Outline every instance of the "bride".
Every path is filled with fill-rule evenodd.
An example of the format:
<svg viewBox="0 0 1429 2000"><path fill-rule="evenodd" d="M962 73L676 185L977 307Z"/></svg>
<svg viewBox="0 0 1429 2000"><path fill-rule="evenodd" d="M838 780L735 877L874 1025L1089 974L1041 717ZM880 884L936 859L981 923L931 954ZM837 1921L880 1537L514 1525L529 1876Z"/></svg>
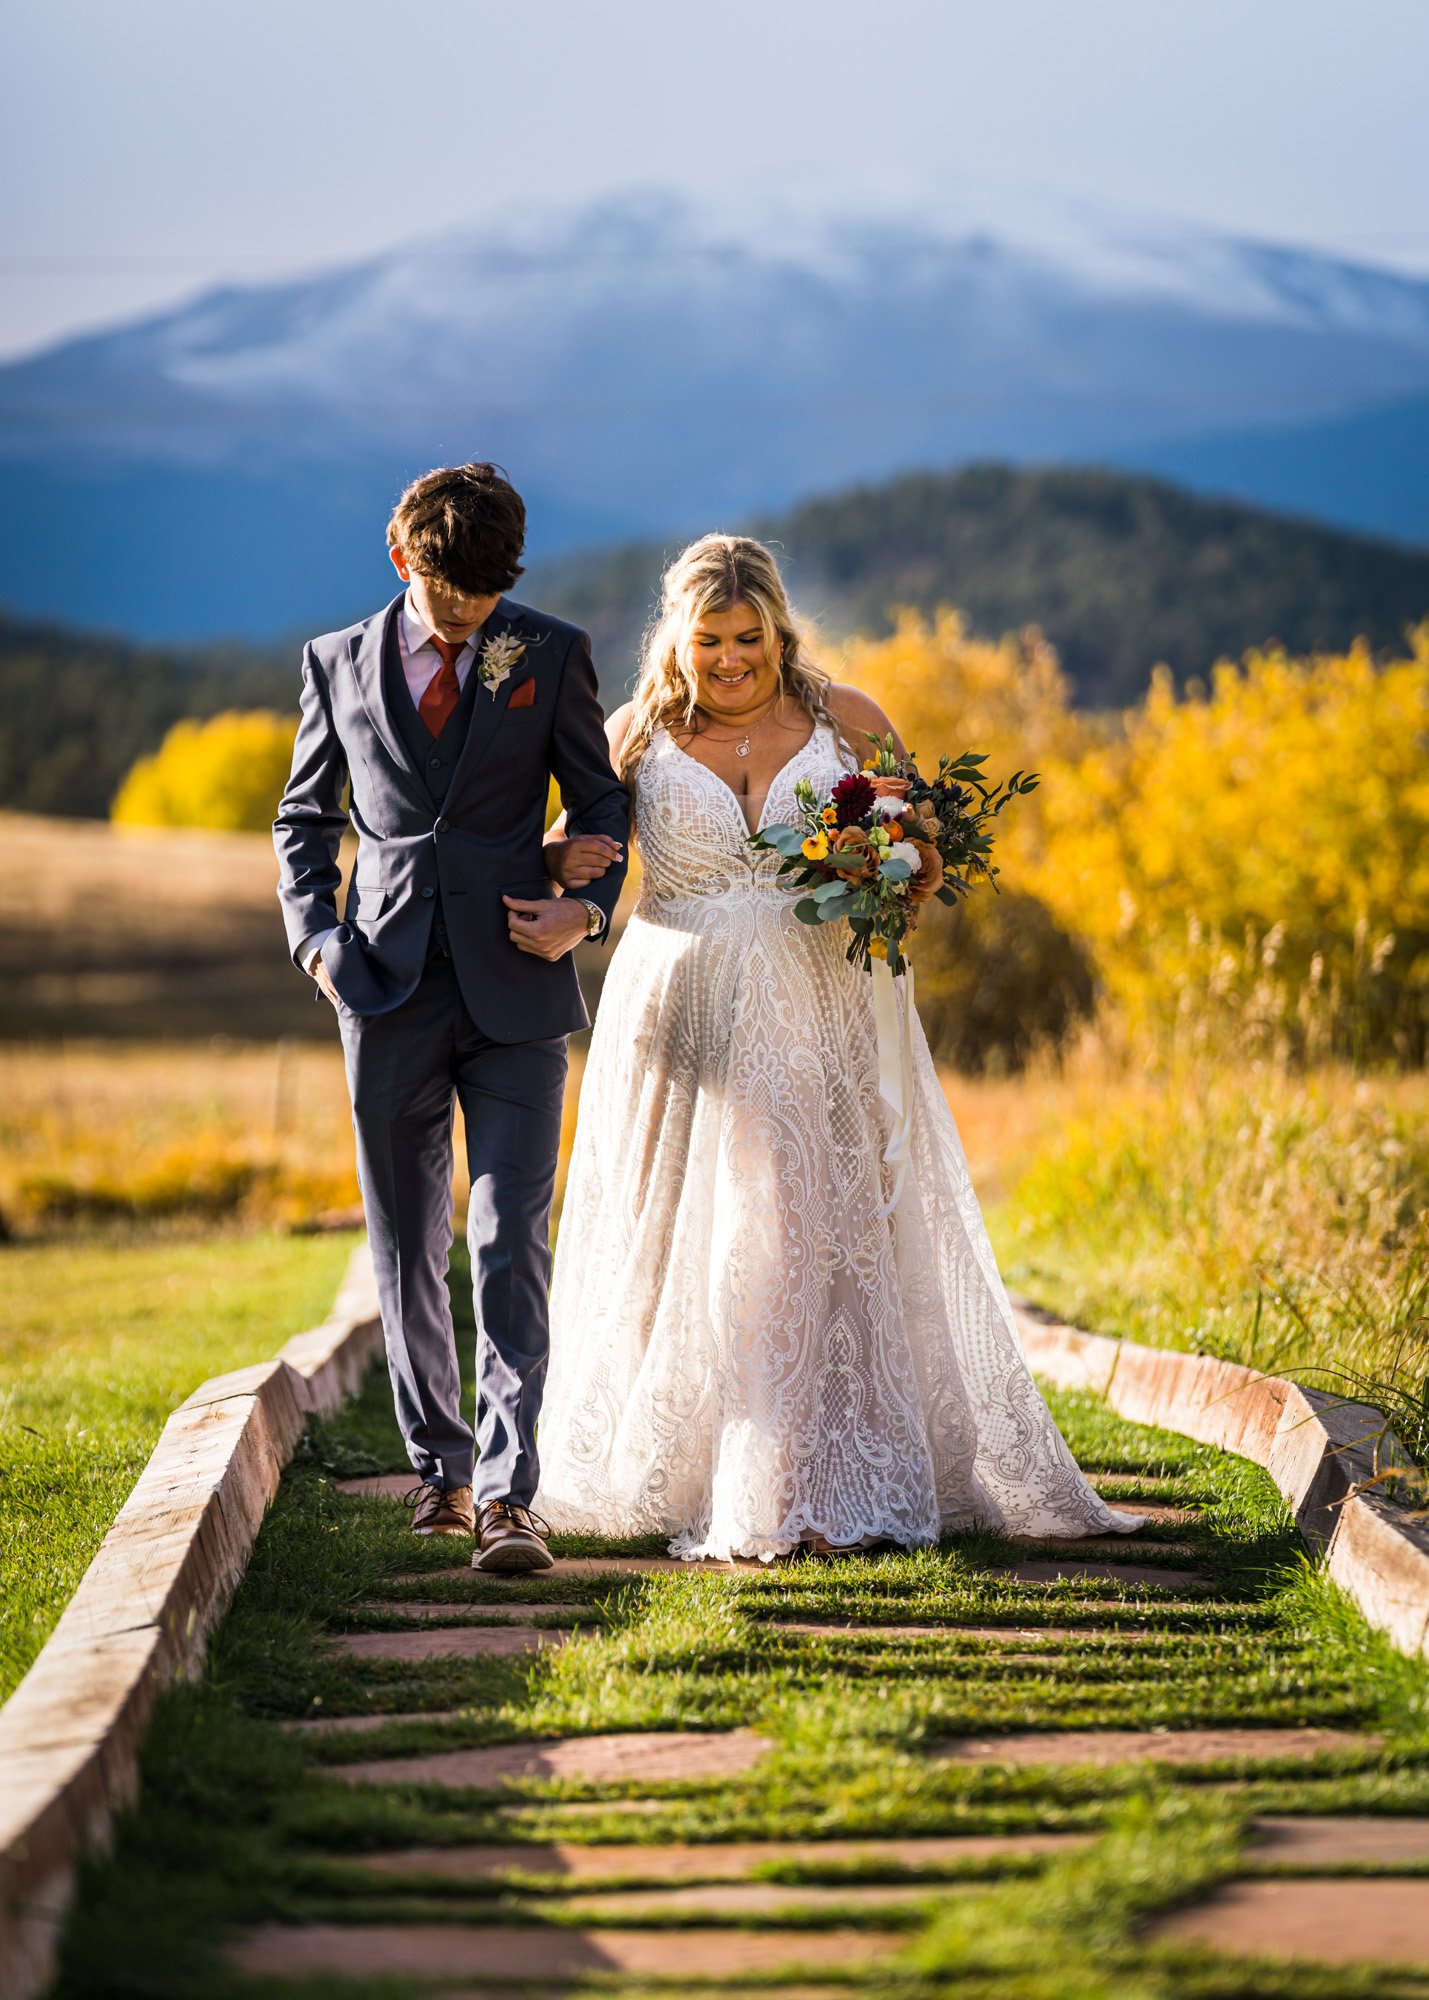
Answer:
<svg viewBox="0 0 1429 2000"><path fill-rule="evenodd" d="M711 534L689 547L664 576L663 615L648 642L634 699L609 720L612 760L631 789L642 872L639 901L609 965L587 1061L553 1273L550 1367L541 1425L539 1506L556 1530L619 1536L659 1532L680 1557L779 1557L804 1545L820 1553L883 1542L913 1547L980 1525L1020 1535L1074 1535L1139 1525L1109 1510L1081 1475L1028 1371L951 1115L915 1014L911 1159L893 1213L870 977L844 960L844 926L799 923L776 856L748 845L758 826L796 818L795 781L825 789L862 760L851 748L893 727L868 696L828 681L806 657L773 556L750 539ZM576 885L603 870L598 843L571 841L550 858L558 879Z"/></svg>

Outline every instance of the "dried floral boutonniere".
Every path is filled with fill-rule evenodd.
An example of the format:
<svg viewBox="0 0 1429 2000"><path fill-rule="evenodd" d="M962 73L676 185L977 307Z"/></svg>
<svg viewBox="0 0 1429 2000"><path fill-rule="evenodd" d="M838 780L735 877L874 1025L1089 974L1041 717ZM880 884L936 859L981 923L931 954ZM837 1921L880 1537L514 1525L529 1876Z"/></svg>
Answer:
<svg viewBox="0 0 1429 2000"><path fill-rule="evenodd" d="M525 651L525 644L509 632L488 639L482 649L477 664L478 677L494 698L499 688L506 680Z"/></svg>

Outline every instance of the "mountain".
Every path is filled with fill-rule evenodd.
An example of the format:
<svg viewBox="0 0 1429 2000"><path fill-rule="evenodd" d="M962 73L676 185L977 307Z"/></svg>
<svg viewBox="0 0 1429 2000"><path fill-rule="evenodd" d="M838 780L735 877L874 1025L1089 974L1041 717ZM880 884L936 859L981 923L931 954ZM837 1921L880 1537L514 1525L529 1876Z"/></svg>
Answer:
<svg viewBox="0 0 1429 2000"><path fill-rule="evenodd" d="M945 475L909 475L883 486L855 488L752 523L752 531L777 546L794 601L830 635L889 630L891 607L957 605L975 629L994 634L1036 623L1058 647L1083 707L1129 704L1143 692L1152 666L1165 662L1183 678L1204 674L1215 661L1276 638L1293 652L1342 648L1361 635L1381 651L1401 644L1406 628L1429 615L1429 553L1186 492L1165 482L1097 469L1021 469L988 463ZM556 560L531 575L531 597L593 632L608 703L622 697L671 547L649 544Z"/></svg>
<svg viewBox="0 0 1429 2000"><path fill-rule="evenodd" d="M214 291L158 316L77 339L0 369L0 600L23 612L159 638L274 634L347 620L387 589L382 522L402 482L431 463L479 455L505 462L530 502L534 556L727 524L859 481L973 460L1129 463L1252 495L1265 479L1280 504L1407 536L1425 533L1423 500L1405 479L1398 425L1383 413L1429 398L1429 282L1302 251L1070 204L938 191L805 200L768 193L728 214L638 193L574 210L533 210L295 281ZM1318 457L1315 426L1331 426L1332 466L1357 469L1346 485Z"/></svg>

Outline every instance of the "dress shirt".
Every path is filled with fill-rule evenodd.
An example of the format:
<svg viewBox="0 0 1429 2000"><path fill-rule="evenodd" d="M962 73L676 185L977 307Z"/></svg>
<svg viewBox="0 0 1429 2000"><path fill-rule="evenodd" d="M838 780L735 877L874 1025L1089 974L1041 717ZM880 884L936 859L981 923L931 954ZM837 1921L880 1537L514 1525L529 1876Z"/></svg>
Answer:
<svg viewBox="0 0 1429 2000"><path fill-rule="evenodd" d="M434 643L432 630L417 612L409 590L403 597L397 620L397 635L403 674L414 705L419 707L423 694L444 663ZM460 689L464 689L475 659L477 646L484 627L479 627L464 644L454 664ZM302 962L310 974L315 974L323 945L334 932L335 926L309 936L302 947Z"/></svg>

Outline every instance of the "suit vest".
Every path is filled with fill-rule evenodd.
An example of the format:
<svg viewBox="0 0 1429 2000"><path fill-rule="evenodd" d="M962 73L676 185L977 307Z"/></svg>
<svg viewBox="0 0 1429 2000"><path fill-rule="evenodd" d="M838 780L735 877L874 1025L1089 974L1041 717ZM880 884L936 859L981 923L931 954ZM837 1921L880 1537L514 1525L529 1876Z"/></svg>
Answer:
<svg viewBox="0 0 1429 2000"><path fill-rule="evenodd" d="M481 685L474 660L456 705L440 733L434 739L419 712L406 680L395 621L391 620L383 655L384 697L388 712L407 753L413 770L431 801L434 817L441 814L467 735ZM439 889L434 901L428 958L449 956L446 924Z"/></svg>

